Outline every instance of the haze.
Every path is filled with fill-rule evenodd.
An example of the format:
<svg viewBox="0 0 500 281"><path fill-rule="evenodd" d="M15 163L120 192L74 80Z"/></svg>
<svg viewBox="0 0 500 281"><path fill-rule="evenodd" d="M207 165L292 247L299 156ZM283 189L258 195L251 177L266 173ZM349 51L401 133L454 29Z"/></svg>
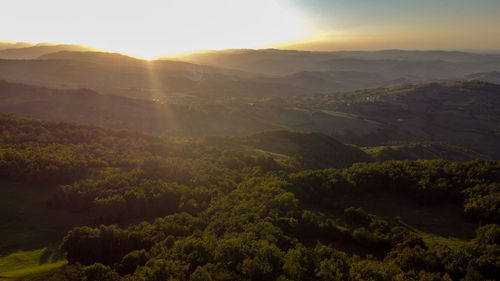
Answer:
<svg viewBox="0 0 500 281"><path fill-rule="evenodd" d="M238 1L224 0L202 1L193 0L179 1L156 1L152 0L138 1L71 1L55 0L43 1L22 0L3 2L0 23L4 28L0 32L1 40L30 42L34 43L45 42L64 44L82 44L106 50L147 58L151 58L162 55L212 49L249 48L274 47L292 49L315 50L361 49L365 50L395 48L408 49L500 50L500 30L497 16L500 12L500 2L495 0L467 1L463 0L419 1L403 1L387 0L377 1L377 5L371 5L373 1L359 0L350 1L304 0L271 0Z"/></svg>

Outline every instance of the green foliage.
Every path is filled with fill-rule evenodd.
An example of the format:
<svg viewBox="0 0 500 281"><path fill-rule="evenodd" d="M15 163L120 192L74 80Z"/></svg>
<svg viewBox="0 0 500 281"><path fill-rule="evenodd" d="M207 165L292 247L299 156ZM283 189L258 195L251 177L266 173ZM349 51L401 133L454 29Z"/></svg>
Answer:
<svg viewBox="0 0 500 281"><path fill-rule="evenodd" d="M67 263L65 262L59 253L57 248L45 248L29 251L21 251L0 257L0 276L13 277L23 276L23 275L46 271L61 266Z"/></svg>
<svg viewBox="0 0 500 281"><path fill-rule="evenodd" d="M332 167L341 168L347 167L357 162L361 162L374 161L371 157L360 149L354 146L346 145L327 135L317 132L307 133L284 130L275 130L273 131L267 131L244 137L205 137L205 142L212 145L225 146L235 146L252 147L265 152L299 158L300 169L315 169Z"/></svg>
<svg viewBox="0 0 500 281"><path fill-rule="evenodd" d="M47 275L31 276L48 280L328 280L429 280L494 279L500 276L498 214L498 183L500 179L500 163L496 161L449 162L441 160L423 161L392 161L369 163L358 163L346 168L309 171L300 170L303 159L296 157L301 165L290 165L271 157L212 146L205 141L164 139L134 133L106 130L98 128L46 122L4 115L0 123L9 133L2 137L2 167L11 172L3 172L2 178L12 180L41 180L62 184L46 188L56 191L47 204L63 213L69 211L78 212L103 225L73 227L60 243L69 264ZM476 237L470 241L456 242L450 238L434 239L404 223L402 219L390 220L385 216L377 216L355 205L346 205L346 196L366 198L379 193L396 195L414 201L419 207L446 203L461 207L469 220L489 224L478 228ZM273 132L255 137L246 144L263 138L262 148L276 138L294 138L288 133ZM61 171L78 167L73 174L60 175ZM338 160L344 165L353 159L348 157ZM307 150L305 155L320 155ZM302 139L296 143L310 143ZM297 137L308 139L310 135Z"/></svg>

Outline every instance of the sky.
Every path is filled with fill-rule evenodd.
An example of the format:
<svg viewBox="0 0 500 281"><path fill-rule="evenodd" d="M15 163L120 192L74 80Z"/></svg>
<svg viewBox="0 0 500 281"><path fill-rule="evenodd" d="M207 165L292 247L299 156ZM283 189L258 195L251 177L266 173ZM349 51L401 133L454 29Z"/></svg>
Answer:
<svg viewBox="0 0 500 281"><path fill-rule="evenodd" d="M500 0L316 0L142 0L138 1L122 0L17 0L13 1L2 1L0 12L0 40L40 43L79 44L146 58L202 50L275 47L291 49L328 50L421 49L487 50L500 50Z"/></svg>
<svg viewBox="0 0 500 281"><path fill-rule="evenodd" d="M295 45L315 49L391 49L395 48L408 49L440 49L483 50L500 50L500 0L362 0L289 0L297 7L314 23L317 34L305 42L300 42Z"/></svg>

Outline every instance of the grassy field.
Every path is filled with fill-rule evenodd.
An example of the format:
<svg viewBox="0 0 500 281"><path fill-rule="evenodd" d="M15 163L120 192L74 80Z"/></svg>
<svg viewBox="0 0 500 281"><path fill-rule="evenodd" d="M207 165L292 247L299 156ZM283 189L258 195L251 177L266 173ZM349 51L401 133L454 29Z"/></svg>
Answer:
<svg viewBox="0 0 500 281"><path fill-rule="evenodd" d="M54 245L59 243L64 235L72 226L81 225L87 225L91 223L88 218L78 214L66 212L48 208L44 203L53 195L54 187L44 187L28 186L6 182L0 182L0 220L0 257L15 252L20 251L41 249L50 245Z"/></svg>
<svg viewBox="0 0 500 281"><path fill-rule="evenodd" d="M48 247L46 248L30 251L22 251L10 254L1 258L0 259L0 280L8 280L14 278L47 271L62 266L66 263L57 247Z"/></svg>
<svg viewBox="0 0 500 281"><path fill-rule="evenodd" d="M77 225L87 225L91 223L88 218L81 215L47 208L45 204L46 200L51 197L55 187L43 187L29 186L7 182L0 182L0 230L0 277L17 277L49 270L64 264L65 262L58 248L58 244L70 228Z"/></svg>

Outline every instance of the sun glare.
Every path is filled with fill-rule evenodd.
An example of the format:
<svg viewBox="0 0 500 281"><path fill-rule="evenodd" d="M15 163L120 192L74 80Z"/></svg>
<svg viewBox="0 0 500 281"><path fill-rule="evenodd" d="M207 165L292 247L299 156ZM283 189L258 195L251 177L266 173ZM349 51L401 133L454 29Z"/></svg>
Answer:
<svg viewBox="0 0 500 281"><path fill-rule="evenodd" d="M135 1L70 1L62 0L32 1L20 0L9 2L3 11L22 9L29 5L30 9L26 11L22 26L16 28L16 33L5 29L0 30L0 36L9 40L79 44L89 45L101 49L120 52L145 58L150 58L162 55L194 51L204 49L253 48L303 39L308 33L306 19L288 3L283 0L258 0L246 1L224 0L211 0L155 1L151 0ZM19 18L9 18L9 12L0 21L3 26L8 26L9 21L19 23ZM41 9L48 12L42 14L37 13Z"/></svg>

